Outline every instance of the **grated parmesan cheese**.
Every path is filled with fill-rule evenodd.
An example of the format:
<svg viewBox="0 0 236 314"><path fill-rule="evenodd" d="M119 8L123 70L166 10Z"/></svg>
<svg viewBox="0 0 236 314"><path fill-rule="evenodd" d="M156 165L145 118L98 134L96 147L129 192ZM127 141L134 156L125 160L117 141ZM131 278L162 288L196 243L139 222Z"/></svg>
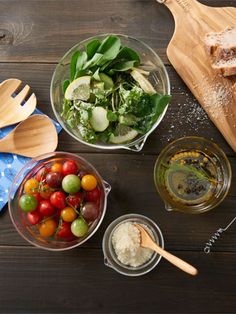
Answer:
<svg viewBox="0 0 236 314"><path fill-rule="evenodd" d="M118 226L115 230L112 237L112 244L118 259L122 264L127 265L134 267L140 266L147 262L151 258L153 251L149 249L140 247L140 232L132 223L128 222L124 222L124 223ZM148 231L152 236L152 232L145 225L145 229L148 229Z"/></svg>

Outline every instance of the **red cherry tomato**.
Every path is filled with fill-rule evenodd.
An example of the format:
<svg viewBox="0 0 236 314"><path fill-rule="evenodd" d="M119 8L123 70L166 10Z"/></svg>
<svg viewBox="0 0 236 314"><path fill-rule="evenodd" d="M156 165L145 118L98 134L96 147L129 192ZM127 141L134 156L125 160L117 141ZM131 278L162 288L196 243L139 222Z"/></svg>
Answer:
<svg viewBox="0 0 236 314"><path fill-rule="evenodd" d="M50 197L54 191L52 190L48 184L44 184L40 189L40 196L44 199L49 199Z"/></svg>
<svg viewBox="0 0 236 314"><path fill-rule="evenodd" d="M61 225L60 225L56 235L59 238L73 239L74 237L73 233L71 231L71 223L67 222L62 222Z"/></svg>
<svg viewBox="0 0 236 314"><path fill-rule="evenodd" d="M35 211L27 213L27 218L28 222L32 225L38 224L41 220L42 218L39 212L40 211L35 210Z"/></svg>
<svg viewBox="0 0 236 314"><path fill-rule="evenodd" d="M91 191L87 191L85 196L85 200L89 202L95 202L99 201L101 193L99 189L97 188L96 188Z"/></svg>
<svg viewBox="0 0 236 314"><path fill-rule="evenodd" d="M43 199L38 192L36 192L32 194L37 200L39 204L40 202L40 201L44 200Z"/></svg>
<svg viewBox="0 0 236 314"><path fill-rule="evenodd" d="M50 200L51 204L58 209L62 209L66 207L66 194L63 192L61 191L57 191L55 192L51 195Z"/></svg>
<svg viewBox="0 0 236 314"><path fill-rule="evenodd" d="M40 202L38 207L39 211L39 213L43 216L50 216L54 214L55 213L55 209L52 205L49 200L44 200Z"/></svg>
<svg viewBox="0 0 236 314"><path fill-rule="evenodd" d="M46 178L47 173L51 172L50 171L50 169L45 167L42 168L37 172L35 177L38 182L45 180Z"/></svg>
<svg viewBox="0 0 236 314"><path fill-rule="evenodd" d="M81 203L83 199L83 194L80 192L78 192L72 195L69 195L66 200L68 205L69 205L76 209L79 208Z"/></svg>
<svg viewBox="0 0 236 314"><path fill-rule="evenodd" d="M69 160L65 162L62 167L62 172L64 176L68 175L69 174L77 174L78 172L78 167L75 161L71 160Z"/></svg>

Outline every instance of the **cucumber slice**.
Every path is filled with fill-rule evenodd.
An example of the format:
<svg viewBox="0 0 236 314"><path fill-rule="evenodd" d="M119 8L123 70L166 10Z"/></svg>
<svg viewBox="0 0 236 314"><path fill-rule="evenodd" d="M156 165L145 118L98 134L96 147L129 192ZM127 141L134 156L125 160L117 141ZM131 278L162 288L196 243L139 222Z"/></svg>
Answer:
<svg viewBox="0 0 236 314"><path fill-rule="evenodd" d="M102 82L104 82L104 85L105 89L109 89L113 87L114 85L112 78L107 75L104 73L100 73L99 76Z"/></svg>
<svg viewBox="0 0 236 314"><path fill-rule="evenodd" d="M116 144L120 144L124 143L129 142L135 138L138 134L138 132L137 131L133 129L128 126L121 124L119 124L116 129L114 133L115 134L111 134L109 140L110 142Z"/></svg>
<svg viewBox="0 0 236 314"><path fill-rule="evenodd" d="M102 107L95 107L92 111L92 115L90 121L91 124L93 129L98 132L103 132L109 125L109 121L107 118L107 110Z"/></svg>
<svg viewBox="0 0 236 314"><path fill-rule="evenodd" d="M83 100L85 101L89 99L90 95L90 85L91 77L89 76L82 76L84 77L80 77L70 83L65 92L65 98L68 100L73 100L78 99Z"/></svg>

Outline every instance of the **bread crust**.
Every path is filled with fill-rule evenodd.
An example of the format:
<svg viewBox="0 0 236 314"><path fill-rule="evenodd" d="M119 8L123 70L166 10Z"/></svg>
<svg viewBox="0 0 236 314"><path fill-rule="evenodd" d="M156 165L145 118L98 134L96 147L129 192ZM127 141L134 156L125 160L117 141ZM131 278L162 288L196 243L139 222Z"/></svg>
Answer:
<svg viewBox="0 0 236 314"><path fill-rule="evenodd" d="M211 58L211 62L212 68L225 77L230 76L236 75L236 28L229 27L221 32L213 32L206 34L205 39L205 45L206 51Z"/></svg>

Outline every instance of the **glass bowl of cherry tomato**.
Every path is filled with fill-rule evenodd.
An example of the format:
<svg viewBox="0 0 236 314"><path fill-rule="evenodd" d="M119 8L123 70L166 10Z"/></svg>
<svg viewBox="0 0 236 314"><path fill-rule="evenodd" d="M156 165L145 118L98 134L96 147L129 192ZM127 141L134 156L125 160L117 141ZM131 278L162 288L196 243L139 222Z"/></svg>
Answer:
<svg viewBox="0 0 236 314"><path fill-rule="evenodd" d="M55 251L60 251L70 249L80 245L89 239L96 231L99 227L105 215L107 204L107 197L111 189L110 185L105 181L102 178L94 167L84 159L74 154L62 152L55 152L43 155L29 161L21 170L17 175L14 180L9 193L9 209L11 219L15 227L22 237L35 246L45 249Z"/></svg>

